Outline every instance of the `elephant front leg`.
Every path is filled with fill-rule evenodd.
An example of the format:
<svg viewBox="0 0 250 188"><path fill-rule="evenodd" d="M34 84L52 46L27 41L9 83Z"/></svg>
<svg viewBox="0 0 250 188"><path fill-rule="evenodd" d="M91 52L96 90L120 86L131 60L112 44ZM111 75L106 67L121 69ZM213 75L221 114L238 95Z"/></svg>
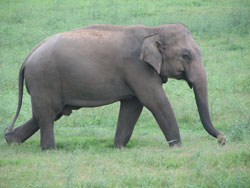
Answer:
<svg viewBox="0 0 250 188"><path fill-rule="evenodd" d="M150 110L154 116L166 139L167 140L170 147L177 146L181 146L181 140L179 130L175 116L170 103L162 87L158 86L157 87L156 83L154 88L146 88L146 90L137 92L138 99L142 102L142 104Z"/></svg>
<svg viewBox="0 0 250 188"><path fill-rule="evenodd" d="M135 125L141 113L143 106L138 100L138 99L134 97L135 98L123 100L121 102L119 115L116 132L114 142L115 147L118 148L125 147L127 144L131 136Z"/></svg>

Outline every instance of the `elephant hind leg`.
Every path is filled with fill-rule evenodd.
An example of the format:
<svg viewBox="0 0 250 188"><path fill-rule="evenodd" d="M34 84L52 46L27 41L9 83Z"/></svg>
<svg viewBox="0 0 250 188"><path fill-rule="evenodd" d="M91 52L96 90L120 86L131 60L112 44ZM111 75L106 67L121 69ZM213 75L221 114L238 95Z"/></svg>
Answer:
<svg viewBox="0 0 250 188"><path fill-rule="evenodd" d="M58 113L59 115L62 110L62 106L60 102L59 98L52 94L50 96L47 92L47 95L45 96L42 95L32 96L31 101L32 99L32 109L38 124L40 128L40 146L42 150L52 149L56 149L54 134L54 122L58 117L59 119ZM51 97L47 97L47 96L49 96Z"/></svg>
<svg viewBox="0 0 250 188"><path fill-rule="evenodd" d="M25 142L25 140L26 140L30 137L37 131L39 130L39 127L37 122L33 115L32 118L23 124L11 131L6 133L5 136L5 138L8 144L11 144L12 142L21 143Z"/></svg>
<svg viewBox="0 0 250 188"><path fill-rule="evenodd" d="M40 129L40 146L42 150L55 149L56 149L56 147L54 135L54 121L46 118L46 119L41 120L39 121Z"/></svg>
<svg viewBox="0 0 250 188"><path fill-rule="evenodd" d="M114 142L115 147L118 148L125 147L130 139L131 136L135 125L141 113L143 106L138 100L138 99L134 97L135 98L123 100L121 102L119 115L116 132Z"/></svg>

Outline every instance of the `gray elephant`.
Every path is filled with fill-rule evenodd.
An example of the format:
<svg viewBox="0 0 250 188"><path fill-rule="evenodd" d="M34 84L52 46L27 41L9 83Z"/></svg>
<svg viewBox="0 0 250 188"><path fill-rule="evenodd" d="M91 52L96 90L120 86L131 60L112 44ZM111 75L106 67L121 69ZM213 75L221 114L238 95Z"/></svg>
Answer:
<svg viewBox="0 0 250 188"><path fill-rule="evenodd" d="M187 27L181 24L168 24L164 25L151 27L142 25L129 26L95 25L53 35L43 41L34 48L22 64L19 75L19 97L17 110L14 120L5 135L7 143L17 142L22 143L40 129L40 145L43 150L56 148L54 136L54 121L58 120L62 115L69 115L73 110L85 107L95 107L109 104L120 101L120 110L114 142L116 148L125 147L131 136L135 125L144 106L151 111L170 146L181 146L181 139L176 119L169 101L161 85L167 82L168 78L173 78L186 81L191 88L193 88L201 122L208 133L217 139L220 144L225 144L225 136L215 129L210 119L208 103L207 82L206 74L202 60L200 48L192 37ZM32 118L14 130L14 125L21 108L24 78L27 90L31 97L32 107Z"/></svg>

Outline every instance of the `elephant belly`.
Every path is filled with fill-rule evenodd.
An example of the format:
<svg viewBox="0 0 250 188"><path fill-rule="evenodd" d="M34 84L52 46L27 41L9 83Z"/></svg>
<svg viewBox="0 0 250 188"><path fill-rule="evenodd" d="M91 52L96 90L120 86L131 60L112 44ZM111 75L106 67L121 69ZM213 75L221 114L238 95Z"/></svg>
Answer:
<svg viewBox="0 0 250 188"><path fill-rule="evenodd" d="M70 95L65 96L64 99L64 103L67 105L81 107L94 107L111 104L112 103L125 99L130 98L133 96L131 93L127 92L128 93L119 94L121 95L117 94L117 93L109 96L104 93L96 94L92 95L92 96L88 93L84 95L79 96L79 95L74 96Z"/></svg>
<svg viewBox="0 0 250 188"><path fill-rule="evenodd" d="M63 96L64 103L68 105L83 107L92 107L105 105L110 104L114 102L133 97L133 94L130 89L126 86L126 84L121 81L111 82L113 81L106 80L106 83L105 81L100 83L92 83L92 84L84 82L73 83L70 81L69 85L65 86L64 85L63 91L64 95Z"/></svg>
<svg viewBox="0 0 250 188"><path fill-rule="evenodd" d="M95 100L88 100L84 99L86 100L76 99L70 99L66 101L66 105L81 107L96 107L106 105L119 101L118 99L111 99Z"/></svg>

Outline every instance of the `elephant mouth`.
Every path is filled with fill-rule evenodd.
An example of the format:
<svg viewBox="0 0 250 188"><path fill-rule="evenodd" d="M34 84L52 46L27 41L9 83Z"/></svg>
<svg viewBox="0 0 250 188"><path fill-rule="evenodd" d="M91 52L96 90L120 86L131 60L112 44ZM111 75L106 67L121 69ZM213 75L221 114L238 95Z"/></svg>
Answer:
<svg viewBox="0 0 250 188"><path fill-rule="evenodd" d="M183 70L182 75L182 79L185 80L190 88L191 90L193 87L192 83L188 80L188 79L185 72Z"/></svg>
<svg viewBox="0 0 250 188"><path fill-rule="evenodd" d="M161 75L160 75L162 82L162 83L166 83L168 81L168 77Z"/></svg>
<svg viewBox="0 0 250 188"><path fill-rule="evenodd" d="M188 84L191 90L193 87L193 86L191 82L187 81Z"/></svg>

